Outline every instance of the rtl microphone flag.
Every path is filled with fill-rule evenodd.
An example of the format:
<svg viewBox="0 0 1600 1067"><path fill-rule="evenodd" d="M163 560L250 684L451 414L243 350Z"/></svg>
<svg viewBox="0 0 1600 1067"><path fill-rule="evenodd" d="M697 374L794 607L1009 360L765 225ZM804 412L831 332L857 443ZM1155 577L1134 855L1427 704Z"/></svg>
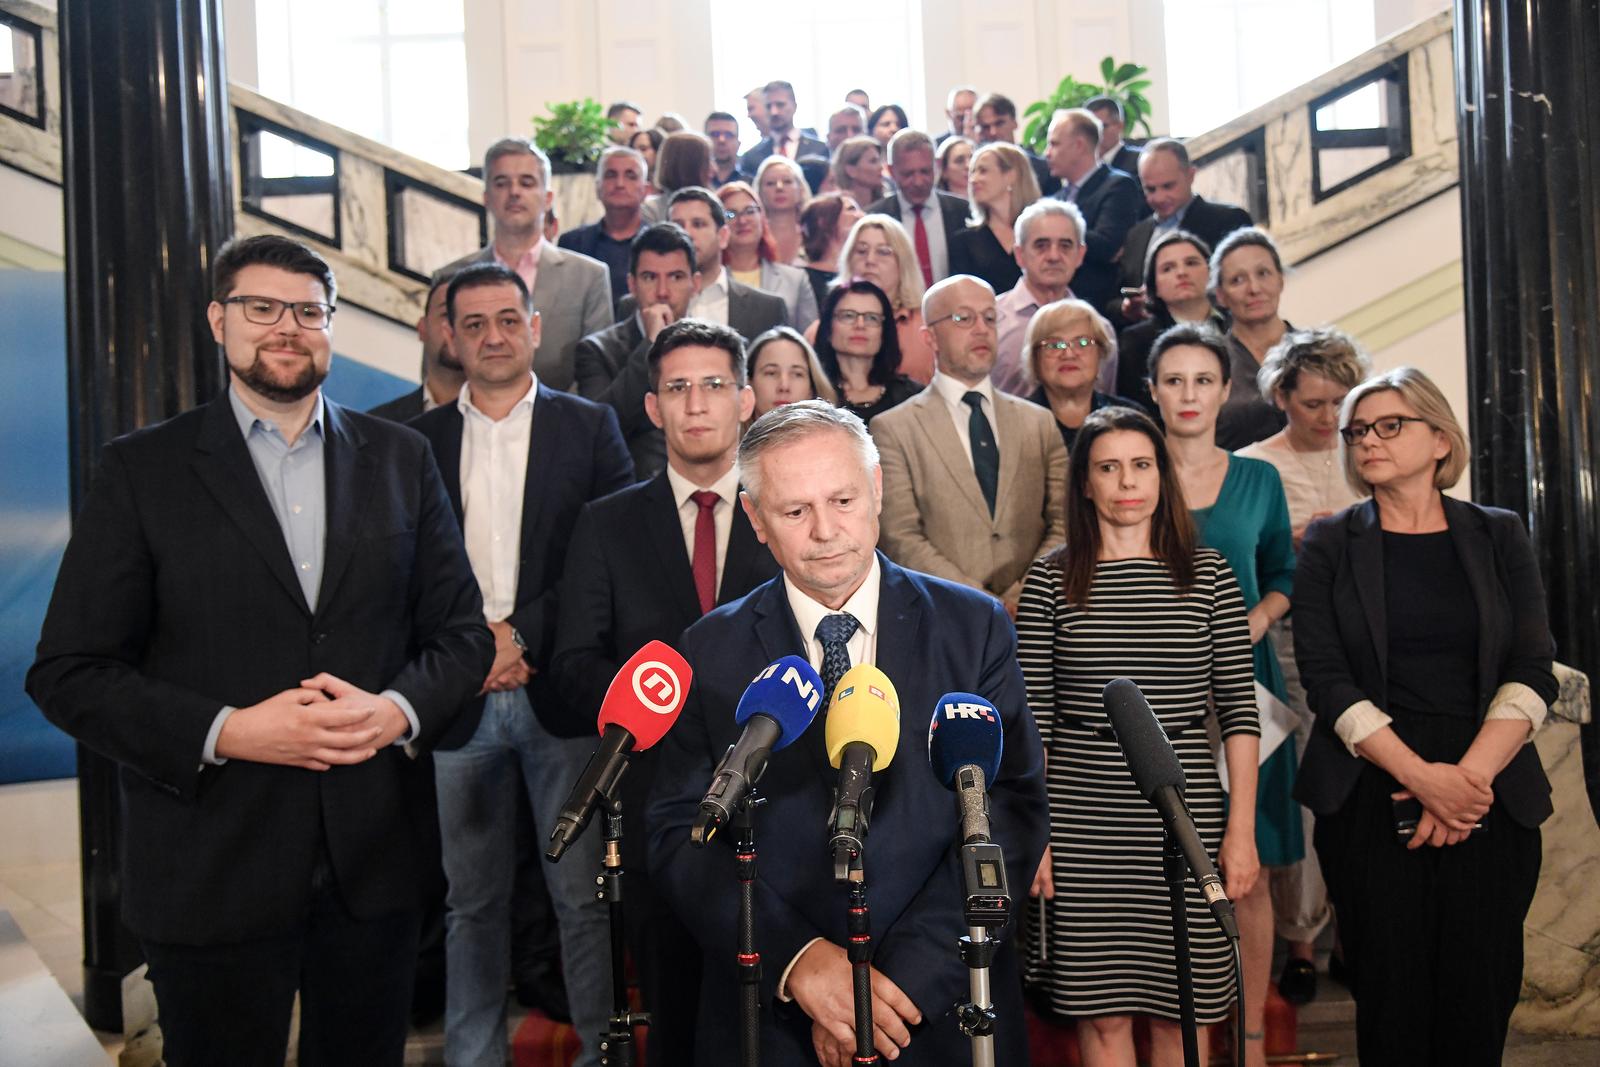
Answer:
<svg viewBox="0 0 1600 1067"><path fill-rule="evenodd" d="M825 742L831 767L839 768L847 745L864 743L872 748L874 756L871 770L878 771L888 766L894 756L899 738L899 704L897 692L885 674L873 665L862 664L851 668L839 679L825 722Z"/></svg>

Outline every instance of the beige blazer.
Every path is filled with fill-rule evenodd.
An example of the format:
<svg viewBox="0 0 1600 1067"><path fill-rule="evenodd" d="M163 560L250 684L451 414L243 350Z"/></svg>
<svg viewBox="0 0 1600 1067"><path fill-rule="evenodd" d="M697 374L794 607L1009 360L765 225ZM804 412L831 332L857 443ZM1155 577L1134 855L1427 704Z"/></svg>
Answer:
<svg viewBox="0 0 1600 1067"><path fill-rule="evenodd" d="M995 390L994 408L999 467L995 516L991 516L944 399L932 387L872 420L871 429L882 458L883 504L879 546L899 565L979 588L1014 604L1026 569L1037 557L1064 541L1064 490L1068 455L1050 410Z"/></svg>

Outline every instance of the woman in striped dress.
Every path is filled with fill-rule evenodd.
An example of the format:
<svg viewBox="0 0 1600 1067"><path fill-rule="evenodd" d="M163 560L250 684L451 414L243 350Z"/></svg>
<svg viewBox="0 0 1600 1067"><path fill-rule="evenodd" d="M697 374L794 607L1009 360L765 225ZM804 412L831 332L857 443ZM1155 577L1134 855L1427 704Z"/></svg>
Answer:
<svg viewBox="0 0 1600 1067"><path fill-rule="evenodd" d="M1172 927L1163 868L1163 831L1159 816L1137 790L1102 708L1101 690L1112 678L1128 677L1141 687L1172 743L1186 774L1186 798L1203 840L1219 861L1230 897L1244 896L1257 878L1253 804L1259 730L1253 691L1249 634L1244 604L1233 574L1219 553L1199 547L1159 429L1144 413L1112 406L1088 414L1071 457L1066 505L1067 546L1034 563L1024 582L1017 618L1020 659L1031 707L1046 747L1052 838L1031 892L1039 899L1031 922L1029 977L1050 1012L1079 1019L1078 1038L1088 1067L1134 1064L1132 1015L1151 1015L1155 1065L1182 1063ZM1221 1022L1233 997L1229 946L1191 884L1188 905L1198 1022ZM1214 704L1234 796L1228 813L1203 721Z"/></svg>

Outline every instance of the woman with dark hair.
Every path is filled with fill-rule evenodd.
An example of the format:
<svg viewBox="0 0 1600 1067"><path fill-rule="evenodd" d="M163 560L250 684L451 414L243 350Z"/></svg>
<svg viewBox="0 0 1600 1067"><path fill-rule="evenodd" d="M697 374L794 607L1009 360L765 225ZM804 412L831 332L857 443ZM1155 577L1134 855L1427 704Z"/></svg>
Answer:
<svg viewBox="0 0 1600 1067"><path fill-rule="evenodd" d="M1258 876L1253 823L1258 734L1245 607L1234 575L1220 552L1200 546L1163 437L1148 415L1115 405L1086 416L1069 463L1065 510L1068 544L1035 562L1024 580L1016 622L1029 704L1045 745L1051 840L1031 889L1028 974L1047 1012L1076 1019L1084 1064L1093 1067L1134 1063L1133 1014L1150 1015L1154 1063L1182 1062L1173 940L1163 874L1163 822L1136 787L1103 708L1101 691L1112 678L1127 677L1141 687L1184 769L1186 802L1208 851L1217 858L1231 898L1245 896ZM1197 1019L1203 1026L1223 1021L1233 998L1231 951L1192 884L1186 890ZM1205 724L1214 710L1234 799L1226 805Z"/></svg>
<svg viewBox="0 0 1600 1067"><path fill-rule="evenodd" d="M818 306L825 300L828 288L836 279L841 262L842 249L856 222L864 213L855 198L835 192L824 194L811 201L801 213L800 221L807 277L815 293Z"/></svg>
<svg viewBox="0 0 1600 1067"><path fill-rule="evenodd" d="M1209 287L1213 299L1230 317L1227 344L1235 386L1218 420L1218 442L1231 451L1279 432L1285 425L1285 415L1258 391L1256 377L1269 352L1293 327L1280 316L1279 305L1285 278L1281 257L1272 237L1256 227L1246 227L1232 232L1220 242L1212 257Z"/></svg>
<svg viewBox="0 0 1600 1067"><path fill-rule="evenodd" d="M747 359L747 376L756 398L751 421L776 407L799 400L820 399L837 406L837 395L811 346L800 333L788 326L778 326L765 331L751 342Z"/></svg>
<svg viewBox="0 0 1600 1067"><path fill-rule="evenodd" d="M654 184L658 154L667 134L658 128L649 128L636 131L630 140L629 146L640 153L646 164L646 176L649 183L651 192L657 191Z"/></svg>
<svg viewBox="0 0 1600 1067"><path fill-rule="evenodd" d="M909 127L908 115L899 104L887 104L879 107L872 112L865 131L880 144L886 152L888 143L899 130Z"/></svg>
<svg viewBox="0 0 1600 1067"><path fill-rule="evenodd" d="M1148 399L1148 356L1155 338L1179 322L1207 323L1220 333L1226 329L1226 320L1211 303L1207 295L1207 282L1211 250L1203 240L1187 231L1172 230L1155 239L1146 252L1143 285L1149 317L1126 328L1120 333L1116 388L1121 395L1142 399Z"/></svg>
<svg viewBox="0 0 1600 1067"><path fill-rule="evenodd" d="M1201 543L1222 553L1237 579L1247 612L1255 682L1277 702L1286 705L1288 699L1283 674L1267 630L1289 611L1295 562L1290 521L1280 476L1270 463L1231 454L1216 444L1217 417L1229 393L1231 367L1224 338L1205 326L1189 323L1172 327L1157 338L1150 355L1150 390L1159 405L1178 481ZM1305 855L1303 828L1293 791L1296 762L1294 739L1289 735L1262 761L1254 797L1256 847L1262 866L1289 867ZM1261 879L1247 896L1234 899L1239 918L1243 969L1247 1067L1264 1067L1264 1009L1273 945L1273 914L1267 879Z"/></svg>
<svg viewBox="0 0 1600 1067"><path fill-rule="evenodd" d="M725 184L715 191L729 216L729 241L723 253L724 266L737 282L782 296L787 307L789 323L802 331L817 319L819 302L801 267L776 262L776 245L753 187L742 180Z"/></svg>
<svg viewBox="0 0 1600 1067"><path fill-rule="evenodd" d="M818 323L815 350L820 364L839 395L838 405L851 411L866 421L910 398L923 389L920 384L896 372L901 356L894 321L894 310L883 290L870 282L860 279L839 284L827 294Z"/></svg>
<svg viewBox="0 0 1600 1067"><path fill-rule="evenodd" d="M658 191L645 199L640 212L647 223L665 221L667 213L667 202L678 189L693 186L710 186L713 167L710 140L704 135L694 130L681 130L665 135L657 151L653 177L653 183Z"/></svg>
<svg viewBox="0 0 1600 1067"><path fill-rule="evenodd" d="M1295 654L1315 721L1296 795L1317 814L1315 842L1335 911L1354 998L1360 1063L1477 1066L1499 1064L1522 980L1523 928L1542 864L1540 824L1552 813L1551 788L1531 739L1558 692L1541 570L1520 515L1446 497L1469 462L1469 441L1439 389L1416 368L1403 367L1358 384L1342 405L1346 478L1365 500L1308 527L1295 580Z"/></svg>

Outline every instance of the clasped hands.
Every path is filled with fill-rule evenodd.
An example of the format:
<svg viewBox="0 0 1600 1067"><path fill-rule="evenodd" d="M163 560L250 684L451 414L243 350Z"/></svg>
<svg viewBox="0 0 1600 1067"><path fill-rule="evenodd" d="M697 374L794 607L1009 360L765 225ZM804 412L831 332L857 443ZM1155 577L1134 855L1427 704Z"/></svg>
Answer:
<svg viewBox="0 0 1600 1067"><path fill-rule="evenodd" d="M812 1034L814 1048L821 1067L850 1067L856 1048L852 969L844 948L824 940L814 941L795 962L787 978L786 991L813 1021ZM874 1047L884 1059L895 1060L910 1041L909 1027L921 1024L922 1014L897 985L875 967L871 969L872 1004L874 1023Z"/></svg>
<svg viewBox="0 0 1600 1067"><path fill-rule="evenodd" d="M1424 763L1406 784L1406 788L1391 794L1392 800L1415 799L1421 800L1424 811L1406 848L1416 849L1426 845L1437 847L1456 844L1467 839L1475 826L1487 813L1494 800L1490 776L1478 769L1462 764L1440 763Z"/></svg>
<svg viewBox="0 0 1600 1067"><path fill-rule="evenodd" d="M360 764L404 735L411 725L394 700L364 690L325 671L256 704L236 709L225 719L216 739L215 754L220 757L327 771L331 766Z"/></svg>

